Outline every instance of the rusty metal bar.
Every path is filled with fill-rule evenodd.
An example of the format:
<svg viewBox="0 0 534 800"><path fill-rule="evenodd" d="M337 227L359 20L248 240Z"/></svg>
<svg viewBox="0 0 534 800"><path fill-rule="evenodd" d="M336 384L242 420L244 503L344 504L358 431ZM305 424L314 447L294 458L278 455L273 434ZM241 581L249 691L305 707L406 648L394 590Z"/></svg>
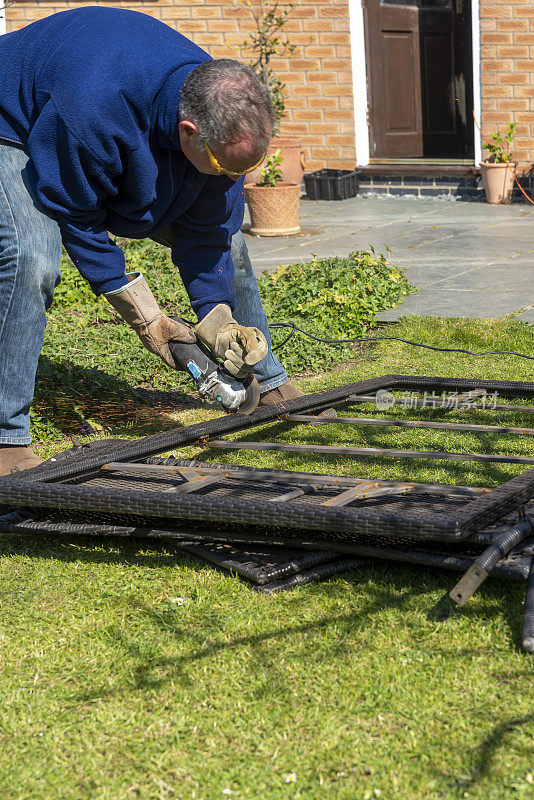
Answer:
<svg viewBox="0 0 534 800"><path fill-rule="evenodd" d="M475 389L461 393L453 392L446 398L439 398L433 393L431 397L432 402L428 403L427 398L423 398L422 402L427 406L432 406L434 402L440 402L444 404L446 408L455 407L459 404L464 405L466 404L471 405L472 401L487 396L487 389ZM377 390L381 392L385 390ZM387 394L391 394L388 390ZM375 402L377 398L375 394Z"/></svg>
<svg viewBox="0 0 534 800"><path fill-rule="evenodd" d="M350 477L309 473L257 469L235 468L222 464L211 467L204 464L193 467L187 467L158 464L147 464L124 462L111 462L102 466L102 470L144 474L151 473L164 477L166 473L180 472L185 475L187 471L203 474L216 474L222 478L233 478L261 483L313 485L324 486L357 486L368 482L369 478ZM492 490L488 488L433 484L424 484L393 481L375 481L380 487L395 489L399 487L408 487L417 493L463 497L481 496Z"/></svg>
<svg viewBox="0 0 534 800"><path fill-rule="evenodd" d="M381 481L369 481L363 483L358 487L349 490L321 504L327 506L340 506L345 505L355 499L367 499L389 495L393 495L404 494L418 491L417 484L405 483L397 482L394 486L386 485Z"/></svg>
<svg viewBox="0 0 534 800"><path fill-rule="evenodd" d="M185 482L169 488L163 491L187 494L198 490L221 481L221 475L198 475L195 477L187 478Z"/></svg>
<svg viewBox="0 0 534 800"><path fill-rule="evenodd" d="M459 431L501 433L524 435L534 435L534 429L476 424L456 423L431 421L367 418L347 417L327 418L303 414L287 415L287 421L316 425L339 424L346 424L382 427L388 426Z"/></svg>
<svg viewBox="0 0 534 800"><path fill-rule="evenodd" d="M316 491L317 487L312 485L301 488L296 488L289 491L283 494L275 496L276 497L269 498L268 502L275 502L273 503L285 502L310 493Z"/></svg>
<svg viewBox="0 0 534 800"><path fill-rule="evenodd" d="M219 440L208 440L204 443L208 448L238 450L265 450L315 454L327 454L343 456L353 455L358 456L402 457L426 459L464 461L476 461L502 463L513 463L534 464L534 457L471 453L453 453L437 451L421 451L394 449L370 448L322 445L304 445L269 442L247 442Z"/></svg>
<svg viewBox="0 0 534 800"><path fill-rule="evenodd" d="M352 487L320 504L324 506L334 507L341 507L356 499L367 497L370 490L378 488L378 482L368 481L370 482L363 483L356 487Z"/></svg>

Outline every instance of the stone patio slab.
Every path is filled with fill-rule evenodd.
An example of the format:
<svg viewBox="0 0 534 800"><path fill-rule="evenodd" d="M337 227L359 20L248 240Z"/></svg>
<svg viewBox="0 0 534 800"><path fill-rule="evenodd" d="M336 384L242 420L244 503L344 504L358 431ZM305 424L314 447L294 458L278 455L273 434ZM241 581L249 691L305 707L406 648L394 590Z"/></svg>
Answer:
<svg viewBox="0 0 534 800"><path fill-rule="evenodd" d="M415 295L410 295L400 307L382 312L378 317L385 322L395 321L403 316L415 314L419 315L474 318L498 318L509 314L518 309L526 308L534 303L534 292L491 292L491 299L486 291L482 291L445 289L439 292L433 292L425 290Z"/></svg>
<svg viewBox="0 0 534 800"><path fill-rule="evenodd" d="M457 273L447 278L427 283L427 287L431 288L439 285L439 290L446 290L450 289L462 291L470 291L479 289L481 277L479 272L482 268L484 277L489 283L489 289L493 292L505 292L532 293L534 289L532 270L524 267L508 269L503 265L478 267L467 271Z"/></svg>
<svg viewBox="0 0 534 800"><path fill-rule="evenodd" d="M517 319L524 322L534 323L534 308L529 308L517 316Z"/></svg>
<svg viewBox="0 0 534 800"><path fill-rule="evenodd" d="M294 237L258 238L245 234L256 275L284 264L310 261L315 254L321 257L344 256L355 250L366 250L372 245L379 253L391 249L391 262L405 270L409 280L419 287L419 292L411 296L398 308L383 312L380 319L393 320L407 314L426 314L436 316L493 317L519 312L518 319L534 323L534 309L522 311L534 305L534 206L519 203L509 206L490 206L484 203L430 199L357 197L343 201L301 201L301 224L305 233Z"/></svg>

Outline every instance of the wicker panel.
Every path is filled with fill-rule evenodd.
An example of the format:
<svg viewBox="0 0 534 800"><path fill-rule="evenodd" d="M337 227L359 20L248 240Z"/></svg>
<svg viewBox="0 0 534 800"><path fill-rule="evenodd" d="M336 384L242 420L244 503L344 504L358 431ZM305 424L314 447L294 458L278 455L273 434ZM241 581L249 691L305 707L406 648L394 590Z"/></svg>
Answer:
<svg viewBox="0 0 534 800"><path fill-rule="evenodd" d="M369 393L381 388L423 390L468 390L478 388L513 395L534 396L534 383L472 380L434 377L387 376L299 398L279 406L262 408L249 417L230 416L123 444L86 448L32 470L0 479L0 503L60 510L65 513L109 515L113 520L129 518L134 527L146 527L149 521L154 529L171 528L177 524L208 523L226 527L229 521L237 528L249 525L252 519L258 527L284 529L289 540L346 551L363 536L376 538L399 536L404 538L447 541L461 540L483 530L534 498L534 468L486 494L472 499L412 494L353 500L343 506L324 506L323 502L336 496L339 486L322 486L316 492L281 503L269 503L281 489L264 482L222 478L219 482L187 494L169 490L182 480L176 474L144 476L118 472L97 472L107 461L126 462L174 447L180 447L282 418L286 412L313 411L343 402L355 394Z"/></svg>
<svg viewBox="0 0 534 800"><path fill-rule="evenodd" d="M91 512L186 521L210 521L225 524L231 521L237 525L247 525L252 518L260 526L276 526L306 530L316 542L350 543L354 530L366 535L385 536L398 534L409 537L449 541L462 538L483 529L528 501L534 494L534 469L479 498L452 510L443 500L429 508L427 498L406 510L406 500L373 502L362 507L352 504L346 507L329 507L306 502L301 497L289 503L273 505L258 497L211 494L208 490L204 493L181 495L170 492L156 492L152 489L111 489L98 486L33 483L22 482L6 484L0 488L0 498L5 505L57 508L67 511Z"/></svg>
<svg viewBox="0 0 534 800"><path fill-rule="evenodd" d="M179 545L190 553L229 571L237 574L258 585L263 585L289 577L327 562L341 559L326 551L307 551L278 547L269 547L257 548L243 546L239 548L222 542L204 542Z"/></svg>
<svg viewBox="0 0 534 800"><path fill-rule="evenodd" d="M380 537L360 535L352 537L349 544L332 546L330 542L322 543L324 558L320 558L306 531L295 537L295 531L279 529L264 529L223 525L216 531L213 525L177 525L172 528L152 527L150 518L143 520L144 526L131 525L131 518L104 517L97 514L68 516L59 511L49 514L43 511L41 520L33 516L21 512L0 518L0 528L14 533L115 536L136 537L172 542L175 546L196 548L196 554L206 558L209 551L211 561L228 557L228 568L250 579L253 575L242 570L243 564L250 564L253 553L263 560L252 567L270 580L278 577L279 562L275 562L276 553L281 554L283 575L292 569L288 566L298 549L313 550L310 554L303 554L304 561L297 561L299 570L306 568L306 559L332 560L342 553L361 557L397 561L456 570L466 570L471 564L493 541L496 534L502 532L502 527L478 534L470 540L448 543L446 549L441 542L417 542L401 536ZM534 537L531 536L512 550L508 557L499 561L491 575L523 581L527 579L534 551ZM271 559L272 570L266 568L265 556Z"/></svg>

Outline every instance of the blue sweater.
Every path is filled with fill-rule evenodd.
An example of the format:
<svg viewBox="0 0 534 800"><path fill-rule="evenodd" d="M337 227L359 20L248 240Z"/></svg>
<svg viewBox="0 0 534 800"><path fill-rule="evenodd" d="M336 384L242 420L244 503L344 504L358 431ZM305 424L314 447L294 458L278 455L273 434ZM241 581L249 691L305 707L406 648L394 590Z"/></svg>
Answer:
<svg viewBox="0 0 534 800"><path fill-rule="evenodd" d="M233 304L231 285L233 265L230 253L230 237L240 229L244 214L243 178L235 183L226 177L201 174L184 156L179 144L177 111L180 92L185 78L194 67L210 58L203 50L166 25L136 11L95 7L85 7L56 14L0 38L0 138L24 147L30 156L28 177L40 202L57 218L66 250L97 295L126 285L124 252L110 241L107 232L130 238L145 238L158 229L174 224L173 262L178 268L195 312L200 319L217 303Z"/></svg>

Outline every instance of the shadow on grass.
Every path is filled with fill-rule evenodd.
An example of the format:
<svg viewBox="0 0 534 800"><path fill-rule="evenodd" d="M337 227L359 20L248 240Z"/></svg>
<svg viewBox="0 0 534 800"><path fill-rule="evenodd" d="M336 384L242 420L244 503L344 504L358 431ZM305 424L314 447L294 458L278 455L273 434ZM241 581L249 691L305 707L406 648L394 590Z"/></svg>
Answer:
<svg viewBox="0 0 534 800"><path fill-rule="evenodd" d="M127 684L111 687L107 681L72 696L70 702L85 703L120 697L126 700L132 693L162 691L173 680L186 689L194 683L187 667L229 651L239 652L255 662L249 669L257 676L268 670L268 680L258 682L255 697L292 694L295 687L286 685L284 672L271 648L282 642L298 648L298 659L331 658L358 658L365 630L375 616L385 611L390 624L395 625L390 612L407 617L413 599L445 588L454 581L455 573L439 573L433 569L377 563L282 596L293 621L289 623L265 622L269 629L250 634L233 631L228 619L237 597L230 598L226 609L219 601L215 606L201 607L186 619L175 612L172 604L162 603L152 606L139 600L134 591L110 593L109 580L105 587L110 604L114 604L119 620L125 611L134 612L150 624L151 634L143 637L118 623L105 628L106 642L122 656L133 661ZM168 545L154 542L82 537L60 540L56 537L25 537L1 539L2 551L68 562L115 564L155 569L169 564L169 557L200 572L211 571L211 567L188 555L175 554ZM446 778L449 791L467 790L492 774L494 762L516 731L534 720L534 714L513 715L495 725L471 753L471 767L465 778ZM496 582L484 584L481 590L484 601L482 607L462 610L474 617L481 614L484 619L498 617L517 604L518 589L509 582ZM413 644L415 649L427 646L430 656L445 656L459 669L484 655L484 648L459 646L457 636L450 648L436 647L432 636L426 646L418 637ZM339 613L326 613L311 602L320 598L334 598L356 583L367 583L368 590L359 596L353 609ZM253 594L254 603L262 609L274 600ZM520 618L514 615L512 637L519 641ZM168 649L177 643L187 651L169 658ZM318 648L318 638L327 634L327 643ZM243 618L237 612L236 626L243 626ZM507 678L528 679L528 674L514 675ZM195 587L187 589L194 599ZM150 548L150 552L138 552L142 548Z"/></svg>
<svg viewBox="0 0 534 800"><path fill-rule="evenodd" d="M513 593L512 582L495 581L491 579L478 590L477 595L481 596L485 602L482 608L478 605L470 604L459 606L449 597L449 591L453 586L462 573L458 572L450 572L451 581L445 592L433 606L429 608L427 615L427 621L438 623L446 623L462 617L471 619L495 617L493 605L488 607L488 603L501 600L499 612L508 624L509 636L509 646L516 653L524 655L521 646L521 638L520 634L522 626L523 610L523 601L515 602L506 602L502 590L502 585L508 585ZM521 591L516 583L516 592Z"/></svg>
<svg viewBox="0 0 534 800"><path fill-rule="evenodd" d="M429 610L427 614L427 620L434 622L443 622L449 619L454 613L458 606L452 601L447 592L439 598L439 600Z"/></svg>
<svg viewBox="0 0 534 800"><path fill-rule="evenodd" d="M108 631L108 638L139 662L135 667L133 684L123 689L96 688L79 699L85 701L106 695L146 688L157 688L183 674L186 665L209 657L218 652L255 646L305 633L319 632L332 627L336 634L331 646L331 657L352 651L357 644L358 632L363 630L370 619L383 610L404 610L414 597L448 588L454 583L455 573L438 573L435 569L375 562L327 581L310 585L305 590L284 594L284 599L297 616L315 599L338 595L340 579L350 584L369 581L369 593L351 613L325 615L304 623L276 626L266 632L241 636L221 636L221 631L227 627L228 613L222 610L204 613L200 610L194 626L171 614L166 606L151 607L141 602L135 594L129 593L113 601L132 608L149 620L155 631L179 640L188 639L190 646L186 655L171 658L144 651L135 641L119 629ZM84 537L59 538L51 535L44 537L8 535L0 539L0 554L33 556L37 558L50 558L56 561L113 564L157 569L169 565L169 560L205 572L214 569L192 556L175 550L171 544L138 539L127 541L118 538ZM473 619L482 617L485 621L505 614L510 626L511 646L518 648L521 626L521 607L518 601L518 588L510 583L497 581L485 584L480 593L484 603L461 609L460 614ZM475 653L480 656L480 648L457 648L446 652L452 658L471 658ZM262 604L273 600L253 594ZM152 552L138 552L147 548Z"/></svg>
<svg viewBox="0 0 534 800"><path fill-rule="evenodd" d="M137 436L177 427L176 421L169 419L167 415L189 409L206 408L206 403L182 391L167 392L133 387L125 380L112 375L97 367L83 367L63 358L54 359L41 354L36 379L34 400L32 406L32 432L40 440L60 435L102 433L118 435L134 429Z"/></svg>
<svg viewBox="0 0 534 800"><path fill-rule="evenodd" d="M136 643L125 639L121 631L116 634L116 642L141 661L134 669L134 686L126 690L162 688L168 681L178 678L188 680L183 670L188 664L202 660L224 651L240 649L253 652L262 645L311 633L320 633L331 628L335 636L330 645L330 658L350 657L358 643L358 636L371 618L382 611L403 610L412 599L421 594L421 571L414 569L368 566L345 573L341 578L349 584L370 577L374 578L369 597L351 613L325 615L311 621L279 626L262 633L220 639L220 632L225 620L224 616L210 614L198 620L198 630L189 626L186 631L182 619L174 621L162 611L139 604L138 607L162 633L174 635L179 640L185 637L198 640L200 646L184 655L176 657L154 657L154 653L143 654ZM288 598L297 615L309 604L309 595L326 597L333 591L340 591L334 581L313 585L303 596L299 593ZM480 656L480 648L463 647L445 651L452 658L471 660L475 654ZM497 603L502 600L502 592L492 591L494 605L490 613L487 608L485 616L497 616L502 612ZM313 660L317 643L310 639L308 657ZM98 690L95 694L81 698L86 701L103 696ZM519 638L519 625L514 635ZM433 647L433 653L438 654L438 649ZM213 635L214 641L206 643Z"/></svg>
<svg viewBox="0 0 534 800"><path fill-rule="evenodd" d="M474 755L474 765L470 771L469 777L458 781L463 789L467 789L482 781L491 774L493 763L498 752L505 747L509 738L520 728L534 721L534 712L520 716L511 717L495 725L482 741ZM524 674L523 679L528 677Z"/></svg>

